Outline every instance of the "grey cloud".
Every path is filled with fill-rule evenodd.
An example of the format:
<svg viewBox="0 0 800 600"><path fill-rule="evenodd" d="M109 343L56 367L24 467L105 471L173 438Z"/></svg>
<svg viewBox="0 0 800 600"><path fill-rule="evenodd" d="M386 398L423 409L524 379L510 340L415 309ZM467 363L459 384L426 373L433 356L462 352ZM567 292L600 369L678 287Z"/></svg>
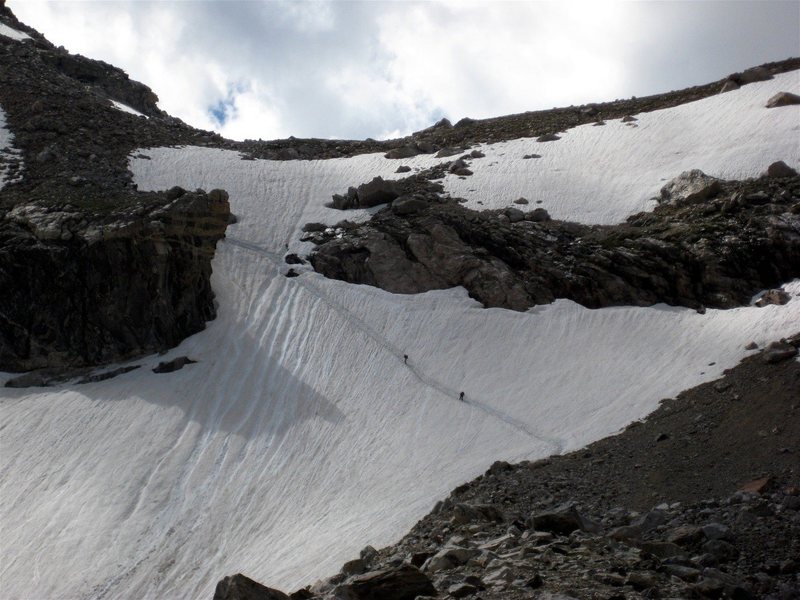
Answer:
<svg viewBox="0 0 800 600"><path fill-rule="evenodd" d="M134 26L141 34L166 10L180 24L169 33L181 54L200 64L215 62L223 66L228 88L246 90L251 82L256 82L271 113L278 115L283 133L304 137L375 137L390 130L405 132L432 122L440 117L485 116L552 107L553 89L571 90L568 103L610 100L614 97L591 97L594 92L582 84L580 71L557 66L559 60L569 60L555 51L535 57L543 66L541 79L521 92L519 86L504 85L503 76L528 77L526 72L498 69L479 51L516 36L520 43L562 33L568 44L579 45L584 41L572 32L569 21L557 4L502 4L502 10L520 10L523 18L504 21L509 30L491 30L492 21L481 21L481 9L497 8L498 2L464 10L463 5L422 2L144 2L130 1L117 3L59 3L58 10L87 13L117 10L128 14ZM619 65L623 76L614 80L612 95L620 97L655 93L710 81L755 64L800 54L800 3L792 2L645 2L616 5L630 23L629 32L612 42L610 60ZM420 85L409 86L393 68L395 41L390 34L380 38L379 21L391 18L400 28L415 11L422 11L440 30L446 44L448 32L455 38L459 27L468 25L482 33L482 38L459 42L471 44L470 60L449 67L461 97L469 100L454 108L435 88L443 85L434 73ZM206 111L220 102L232 101L228 90L202 81L185 92L187 102L204 102ZM422 48L424 58L443 70L437 55ZM464 49L450 46L448 52L457 58ZM517 58L512 52L505 60L512 66ZM136 75L136 64L121 65ZM9 0L14 10L23 0ZM460 109L483 114L457 114ZM33 12L30 25L37 26Z"/></svg>

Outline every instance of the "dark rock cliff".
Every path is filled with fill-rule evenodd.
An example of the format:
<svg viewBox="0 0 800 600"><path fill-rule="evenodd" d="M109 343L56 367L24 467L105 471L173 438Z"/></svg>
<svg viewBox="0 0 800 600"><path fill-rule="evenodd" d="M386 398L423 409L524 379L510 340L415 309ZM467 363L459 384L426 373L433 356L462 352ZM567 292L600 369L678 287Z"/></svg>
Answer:
<svg viewBox="0 0 800 600"><path fill-rule="evenodd" d="M401 197L359 226L348 222L326 231L307 233L305 238L319 244L310 259L314 269L330 278L375 286L397 293L415 293L461 286L486 306L521 310L565 297L591 308L615 305L650 305L661 302L679 306L729 308L746 304L755 292L800 276L800 177L764 178L743 182L714 182L714 197L674 203L666 201L652 212L634 215L620 226L589 226L550 219L541 208L526 213L516 208L479 212L463 208L457 200L440 197L434 190Z"/></svg>
<svg viewBox="0 0 800 600"><path fill-rule="evenodd" d="M0 343L0 370L19 371L48 367L74 367L100 364L172 347L188 336L203 329L206 321L215 317L214 295L210 285L211 263L217 241L223 237L230 212L226 193L216 189L210 193L184 193L162 205L159 195L147 195L124 209L108 212L81 211L70 205L44 206L33 202L0 211Z"/></svg>
<svg viewBox="0 0 800 600"><path fill-rule="evenodd" d="M0 197L0 371L20 371L43 368L66 369L106 363L172 347L202 328L216 314L210 282L211 262L217 241L223 237L230 216L226 192L221 191L185 193L181 190L148 194L137 192L127 167L128 156L136 148L222 139L214 135L196 131L159 110L154 92L116 67L56 48L36 31L22 24L0 1L0 21L32 37L21 42L0 35L0 107L14 139L12 153L5 153L8 176ZM111 100L122 102L150 117L132 115L113 108Z"/></svg>

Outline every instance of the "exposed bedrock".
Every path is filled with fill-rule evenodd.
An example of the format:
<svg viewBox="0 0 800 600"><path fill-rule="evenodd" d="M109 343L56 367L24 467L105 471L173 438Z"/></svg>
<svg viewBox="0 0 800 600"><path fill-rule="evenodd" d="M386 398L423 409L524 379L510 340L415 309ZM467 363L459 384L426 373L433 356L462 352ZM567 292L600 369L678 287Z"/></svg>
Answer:
<svg viewBox="0 0 800 600"><path fill-rule="evenodd" d="M217 241L224 236L229 214L228 194L221 190L189 193L175 188L166 194L141 194L139 200L115 211L78 209L68 204L57 205L23 204L0 211L0 345L0 370L19 371L48 367L73 367L102 364L172 347L186 337L204 328L206 321L215 317L214 295L210 285L211 263Z"/></svg>
<svg viewBox="0 0 800 600"><path fill-rule="evenodd" d="M800 178L764 178L742 182L712 181L713 189L695 190L672 201L666 186L656 210L631 216L626 223L614 226L590 226L548 219L535 211L524 213L517 208L478 212L464 208L455 200L419 196L415 210L404 210L408 199L405 195L364 223L307 234L318 246L310 258L314 268L325 276L353 283L373 285L394 293L414 293L461 286L486 306L521 310L565 297L592 308L614 305L651 305L659 302L696 308L707 307L728 308L748 303L754 293L800 276Z"/></svg>

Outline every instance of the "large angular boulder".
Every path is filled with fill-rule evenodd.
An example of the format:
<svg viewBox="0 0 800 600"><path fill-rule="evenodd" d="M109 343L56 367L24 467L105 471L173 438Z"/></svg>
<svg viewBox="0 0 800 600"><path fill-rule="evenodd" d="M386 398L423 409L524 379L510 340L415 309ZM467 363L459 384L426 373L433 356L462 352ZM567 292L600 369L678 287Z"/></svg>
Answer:
<svg viewBox="0 0 800 600"><path fill-rule="evenodd" d="M564 509L548 512L544 512L532 515L528 520L528 526L537 531L544 531L560 535L568 535L576 530L584 529L584 525L582 517L574 507L569 507Z"/></svg>
<svg viewBox="0 0 800 600"><path fill-rule="evenodd" d="M409 564L403 564L398 567L373 571L354 577L336 588L333 596L339 600L413 600L419 596L436 596L437 592L428 576L415 567Z"/></svg>
<svg viewBox="0 0 800 600"><path fill-rule="evenodd" d="M400 196L396 181L386 180L378 176L371 181L360 185L357 187L350 187L345 195L335 194L332 197L332 207L342 210L358 208L366 208L390 202Z"/></svg>
<svg viewBox="0 0 800 600"><path fill-rule="evenodd" d="M706 200L716 195L721 189L720 180L707 175L697 168L683 173L670 181L661 188L658 202L682 206Z"/></svg>
<svg viewBox="0 0 800 600"><path fill-rule="evenodd" d="M766 172L767 177L774 178L780 178L793 177L797 175L797 171L788 165L783 161L777 161L769 165Z"/></svg>
<svg viewBox="0 0 800 600"><path fill-rule="evenodd" d="M358 206L363 208L374 206L392 201L400 195L396 182L389 180L385 180L381 177L375 177L372 181L359 185L357 191Z"/></svg>
<svg viewBox="0 0 800 600"><path fill-rule="evenodd" d="M464 564L469 560L478 554L478 550L471 548L453 546L449 546L444 548L431 557L424 563L423 568L426 572L434 573L445 570L449 570Z"/></svg>
<svg viewBox="0 0 800 600"><path fill-rule="evenodd" d="M217 584L213 598L213 600L289 600L290 598L287 594L265 586L241 574L232 575L224 578Z"/></svg>

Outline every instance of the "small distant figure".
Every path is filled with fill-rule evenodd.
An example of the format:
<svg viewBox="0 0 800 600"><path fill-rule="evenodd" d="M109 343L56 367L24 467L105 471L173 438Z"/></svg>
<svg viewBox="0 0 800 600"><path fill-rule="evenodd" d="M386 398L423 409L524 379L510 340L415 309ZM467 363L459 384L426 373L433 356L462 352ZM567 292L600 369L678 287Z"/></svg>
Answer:
<svg viewBox="0 0 800 600"><path fill-rule="evenodd" d="M463 402L464 400L465 395L463 391L461 391L459 395L459 400Z"/></svg>
<svg viewBox="0 0 800 600"><path fill-rule="evenodd" d="M406 354L403 355L404 360L404 364L408 364L407 363L409 356Z"/></svg>
<svg viewBox="0 0 800 600"><path fill-rule="evenodd" d="M285 249L288 250L289 248L289 244L287 243L285 243Z"/></svg>

